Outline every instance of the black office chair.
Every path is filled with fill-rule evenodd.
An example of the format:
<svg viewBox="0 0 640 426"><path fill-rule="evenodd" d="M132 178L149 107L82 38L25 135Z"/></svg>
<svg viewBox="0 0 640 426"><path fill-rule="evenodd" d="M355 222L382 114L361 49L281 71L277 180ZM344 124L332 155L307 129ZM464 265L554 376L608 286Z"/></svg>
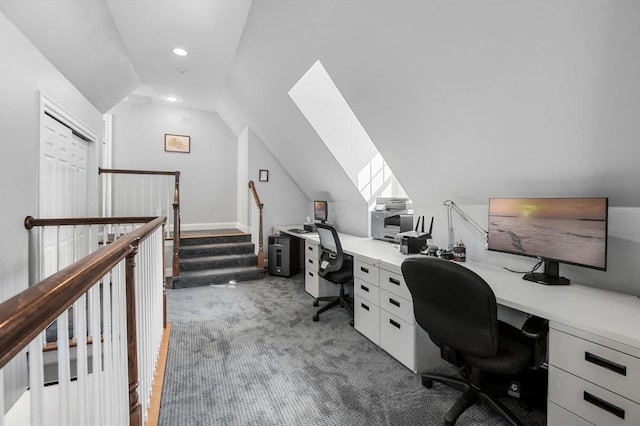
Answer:
<svg viewBox="0 0 640 426"><path fill-rule="evenodd" d="M319 260L318 275L335 284L340 285L340 291L339 296L323 297L316 298L313 303L314 306L319 306L319 301L327 301L331 302L320 308L313 316L313 321L319 321L319 314L328 310L336 306L343 306L349 313L353 319L353 299L345 292L344 286L353 282L353 260L351 256L347 255L343 252L339 237L334 226L322 223L317 223L316 228L319 236L321 255ZM351 320L351 325L353 325L353 320Z"/></svg>
<svg viewBox="0 0 640 426"><path fill-rule="evenodd" d="M414 312L417 323L430 334L430 338L441 348L441 356L461 369L463 377L455 377L428 373L422 374L422 384L430 389L434 381L441 382L464 392L445 416L445 425L453 425L461 414L474 403L482 403L498 413L513 425L522 424L488 389L490 375L512 375L530 367L541 366L545 356L548 321L532 316L522 331L498 320L496 298L488 284L474 272L455 262L435 258L415 257L404 261L401 266L403 276L413 298Z"/></svg>

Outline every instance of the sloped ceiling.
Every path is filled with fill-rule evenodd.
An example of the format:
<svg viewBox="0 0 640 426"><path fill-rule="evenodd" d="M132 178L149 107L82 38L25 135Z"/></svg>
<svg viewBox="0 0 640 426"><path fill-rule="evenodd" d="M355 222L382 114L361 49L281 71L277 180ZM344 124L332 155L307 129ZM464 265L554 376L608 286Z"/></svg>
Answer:
<svg viewBox="0 0 640 426"><path fill-rule="evenodd" d="M0 0L0 9L32 42L55 67L101 112L105 112L135 90L139 84L138 77L104 1L58 0L54 1L36 0L23 1L19 0Z"/></svg>
<svg viewBox="0 0 640 426"><path fill-rule="evenodd" d="M163 98L169 95L179 97L181 107L215 111L222 95L223 89L250 6L250 0L36 0L0 0L0 9L34 44L61 73L80 90L99 111L106 112L132 93L136 99L160 104L169 102ZM184 48L190 53L185 57L179 57L170 52L175 46Z"/></svg>
<svg viewBox="0 0 640 426"><path fill-rule="evenodd" d="M560 1L403 2L351 0L347 2L327 1L259 1L252 5L227 86L227 93L247 115L250 125L311 199L327 187L336 201L358 198L310 126L286 93L317 59L321 61L410 196L418 203L428 204L452 198L461 203L486 204L489 196L609 196L612 206L639 206L640 110L640 62L637 55L640 47L639 2Z"/></svg>

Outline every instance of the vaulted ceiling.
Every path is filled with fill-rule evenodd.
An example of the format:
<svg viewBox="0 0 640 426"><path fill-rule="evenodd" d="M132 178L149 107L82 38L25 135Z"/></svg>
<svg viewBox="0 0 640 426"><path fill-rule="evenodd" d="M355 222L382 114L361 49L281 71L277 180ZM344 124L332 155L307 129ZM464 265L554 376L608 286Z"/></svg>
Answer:
<svg viewBox="0 0 640 426"><path fill-rule="evenodd" d="M640 2L604 2L597 0L546 0L537 2L504 0L446 2L426 0L254 0L0 0L1 10L100 111L106 111L131 94L159 103L167 93L180 97L182 106L217 111L237 135L247 125L256 133L310 199L321 194L330 200L348 202L359 197L354 187L287 93L316 60L320 60L374 142L414 201L426 204L452 199L462 203L485 203L489 196L609 195L612 206L639 206L640 102ZM191 51L185 59L172 56L171 48L178 46Z"/></svg>
<svg viewBox="0 0 640 426"><path fill-rule="evenodd" d="M164 103L164 96L176 96L184 107L213 111L223 90L251 4L251 0L187 0L0 0L0 9L39 49L100 111L105 112L129 95L146 98L149 102ZM185 48L189 54L184 58L171 53L174 47Z"/></svg>

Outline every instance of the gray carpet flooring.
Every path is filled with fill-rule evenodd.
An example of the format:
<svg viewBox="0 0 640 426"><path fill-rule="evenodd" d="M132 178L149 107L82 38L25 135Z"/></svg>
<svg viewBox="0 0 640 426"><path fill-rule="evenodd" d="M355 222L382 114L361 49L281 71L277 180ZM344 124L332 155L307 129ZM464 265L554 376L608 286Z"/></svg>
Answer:
<svg viewBox="0 0 640 426"><path fill-rule="evenodd" d="M160 413L160 425L428 425L443 424L445 414L460 393L440 383L429 389L422 387L420 378L352 328L345 310L336 308L322 314L320 322L312 323L312 298L304 292L303 275L299 274L291 279L271 277L256 281L227 285L168 290L168 320L173 324ZM503 425L501 418L481 405L475 405L459 418L458 425ZM507 404L529 425L545 425L545 415L536 410L526 412L515 404Z"/></svg>

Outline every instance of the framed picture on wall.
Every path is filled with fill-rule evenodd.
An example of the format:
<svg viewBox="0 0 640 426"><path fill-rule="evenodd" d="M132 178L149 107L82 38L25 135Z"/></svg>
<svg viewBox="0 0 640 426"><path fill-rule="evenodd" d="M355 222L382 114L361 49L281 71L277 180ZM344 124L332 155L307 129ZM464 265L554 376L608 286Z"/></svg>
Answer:
<svg viewBox="0 0 640 426"><path fill-rule="evenodd" d="M269 178L269 171L267 170L262 169L260 170L259 171L259 181L262 182L268 182Z"/></svg>
<svg viewBox="0 0 640 426"><path fill-rule="evenodd" d="M168 134L164 134L164 150L167 152L171 152L190 153L190 136L182 135Z"/></svg>

